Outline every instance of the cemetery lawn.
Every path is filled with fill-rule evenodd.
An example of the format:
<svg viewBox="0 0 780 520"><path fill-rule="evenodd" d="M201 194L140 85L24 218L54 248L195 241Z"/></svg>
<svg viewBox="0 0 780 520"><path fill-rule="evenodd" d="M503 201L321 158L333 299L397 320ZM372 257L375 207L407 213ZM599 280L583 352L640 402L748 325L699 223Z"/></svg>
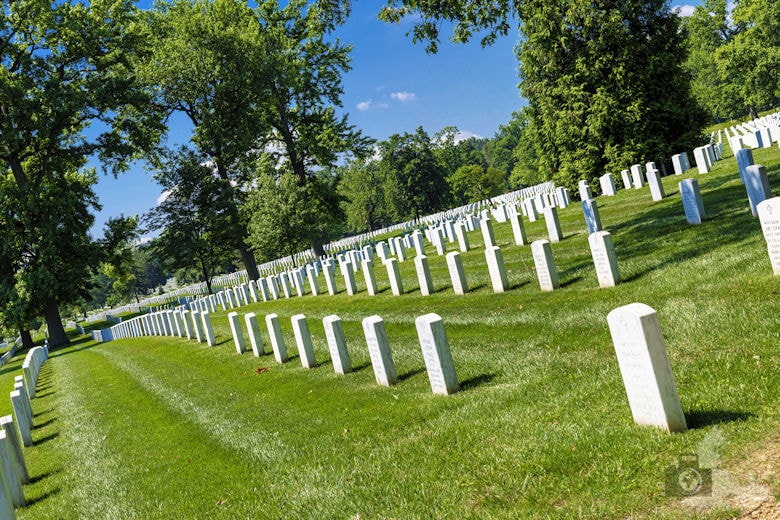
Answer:
<svg viewBox="0 0 780 520"><path fill-rule="evenodd" d="M379 295L368 297L361 273L356 276L361 293L351 298L337 275L340 293L253 304L237 311L257 313L267 353L259 358L236 354L224 310L212 315L218 344L214 349L187 339L151 337L96 344L85 335L53 353L41 370L37 396L33 401L35 446L24 450L32 482L24 488L29 505L18 510L18 518L362 518L732 518L747 489L778 497L777 462L761 462L763 452L777 454L780 413L780 278L773 276L758 219L752 218L731 152L710 173L663 177L667 198L654 204L647 187L597 199L604 229L611 232L624 282L612 289L598 289L579 202L559 211L565 240L551 246L563 287L547 294L539 290L529 246L513 246L510 223L493 223L509 273L510 291L492 294L479 231L468 234L473 250L462 255L471 293L453 296L445 261L427 244L435 294L420 295L412 258L400 264L406 295L392 297L383 265L375 264ZM642 302L657 310L689 430L677 435L634 425L605 319L611 309L634 302ZM415 318L433 311L443 317L462 391L448 397L432 395L414 325ZM386 389L375 384L360 321L373 313L384 319L399 378L398 385ZM699 453L701 467L712 469L712 496L682 499L665 495L666 472L685 453ZM355 373L334 375L321 320L332 313L341 317ZM676 183L687 176L699 179L707 220L700 226L687 225ZM306 314L319 366L308 371L300 366L289 317ZM278 313L291 359L285 366L275 363L262 317ZM780 187L780 149L753 150L755 162L767 166L771 186ZM25 352L0 370L0 385L9 393ZM547 238L544 221L524 221L529 240ZM11 414L10 399L0 400L0 413Z"/></svg>

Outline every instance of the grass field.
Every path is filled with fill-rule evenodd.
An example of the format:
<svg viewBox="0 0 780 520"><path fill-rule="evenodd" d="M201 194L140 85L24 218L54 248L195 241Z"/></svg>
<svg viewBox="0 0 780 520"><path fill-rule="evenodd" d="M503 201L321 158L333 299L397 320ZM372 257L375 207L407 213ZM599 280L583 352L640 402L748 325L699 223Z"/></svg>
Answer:
<svg viewBox="0 0 780 520"><path fill-rule="evenodd" d="M33 409L35 445L24 452L33 482L24 488L30 505L17 511L19 518L577 518L729 518L737 513L722 496L735 493L752 478L748 468L766 439L776 439L780 424L780 278L773 277L758 219L751 216L733 157L727 157L708 174L664 177L667 198L654 204L647 187L597 199L603 227L611 233L624 282L615 288L599 290L578 202L559 212L565 239L552 247L563 287L547 294L539 290L529 246L513 246L510 224L493 224L509 273L510 291L492 294L479 231L469 235L473 250L462 255L471 293L453 296L444 259L427 246L436 293L422 297L411 258L400 265L406 294L392 297L384 268L375 268L380 295L369 297L358 273L359 295L320 295L249 305L238 313L279 314L292 361L276 365L262 324L267 355L236 354L224 311L212 315L219 344L214 348L182 339L151 337L96 344L85 336L54 352L43 368ZM606 321L608 311L634 301L647 304L657 310L690 431L675 435L633 424ZM415 318L433 311L443 317L462 391L446 397L431 394L414 324ZM681 454L699 451L702 465L714 466L712 498L682 499L665 495L665 472ZM384 318L400 381L392 388L376 386L361 328L361 319L374 313ZM341 316L355 372L344 376L333 374L321 321L329 313ZM707 219L700 227L686 224L676 182L692 176L700 182ZM300 367L289 317L300 312L307 315L319 366L310 370ZM755 162L768 166L771 186L780 187L780 150L753 150ZM10 392L25 351L0 370L0 387ZM524 221L530 241L547 237L544 221ZM776 471L752 481L779 492ZM10 413L10 400L0 400L0 413Z"/></svg>

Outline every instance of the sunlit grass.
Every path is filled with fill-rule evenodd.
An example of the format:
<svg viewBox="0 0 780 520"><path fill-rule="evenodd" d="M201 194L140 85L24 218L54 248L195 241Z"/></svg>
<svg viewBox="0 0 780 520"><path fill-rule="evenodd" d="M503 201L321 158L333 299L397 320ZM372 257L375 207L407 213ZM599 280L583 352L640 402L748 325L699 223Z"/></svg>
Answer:
<svg viewBox="0 0 780 520"><path fill-rule="evenodd" d="M737 463L744 452L779 426L780 303L758 220L751 217L733 159L724 159L708 175L685 174L699 179L708 220L699 226L686 225L674 175L663 179L668 198L654 204L647 187L597 199L603 224L612 234L624 282L613 289L599 289L587 242L584 220L577 203L559 212L565 239L552 247L563 288L546 294L539 290L529 246L514 246L509 223L494 226L509 273L510 291L493 295L478 231L469 235L473 250L462 255L471 291L462 297L453 295L444 257L427 248L435 294L421 296L412 257L400 264L406 295L391 296L385 267L375 263L378 296L367 295L362 274L355 276L361 292L350 298L340 280L338 295L310 295L245 306L238 313L278 313L291 359L286 365L275 364L265 328L261 326L267 355L236 354L224 310L213 315L218 344L215 348L182 339L144 338L97 344L86 338L54 353L42 371L35 411L34 447L24 450L33 482L24 488L30 505L17 511L19 518L642 518L695 516L664 493L664 470L718 428L726 438L722 456L724 468ZM637 300L657 309L690 431L674 435L633 425L606 323L608 311ZM431 311L443 316L463 391L445 398L431 393L413 319ZM373 313L384 318L399 377L396 387L376 386L360 322ZM341 316L355 372L341 377L333 372L321 320L332 313ZM306 314L319 366L310 370L300 366L289 317ZM780 151L754 150L755 161L767 165L772 186L780 186ZM0 385L10 391L24 352L0 370ZM529 241L547 237L545 223L524 221ZM7 399L0 408L10 414Z"/></svg>

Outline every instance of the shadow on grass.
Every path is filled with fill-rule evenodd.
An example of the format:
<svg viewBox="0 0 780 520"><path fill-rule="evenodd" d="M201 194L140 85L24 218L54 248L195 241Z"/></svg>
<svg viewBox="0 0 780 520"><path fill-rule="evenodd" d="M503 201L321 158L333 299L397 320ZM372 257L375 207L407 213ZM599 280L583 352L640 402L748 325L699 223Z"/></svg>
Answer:
<svg viewBox="0 0 780 520"><path fill-rule="evenodd" d="M358 365L353 365L352 370L353 372L357 372L365 369L371 366L371 362L365 362L365 363Z"/></svg>
<svg viewBox="0 0 780 520"><path fill-rule="evenodd" d="M470 390L489 383L494 379L496 374L492 373L487 374L481 374L477 376L470 378L460 382L461 390Z"/></svg>
<svg viewBox="0 0 780 520"><path fill-rule="evenodd" d="M745 421L756 416L749 412L737 412L725 410L700 410L685 413L686 421L689 429L693 429L733 422Z"/></svg>
<svg viewBox="0 0 780 520"><path fill-rule="evenodd" d="M46 492L39 496L37 496L31 499L27 499L27 506L33 505L43 501L61 492L61 487L56 487Z"/></svg>
<svg viewBox="0 0 780 520"><path fill-rule="evenodd" d="M75 341L72 341L66 345L60 346L50 350L49 357L50 359L73 353L78 352L92 348L100 344L99 342L93 342L92 337L85 336Z"/></svg>
<svg viewBox="0 0 780 520"><path fill-rule="evenodd" d="M34 426L37 428L43 428L50 425L58 420L54 417Z"/></svg>
<svg viewBox="0 0 780 520"><path fill-rule="evenodd" d="M40 474L41 475L31 476L29 480L29 484L35 484L41 481L58 473L61 473L62 470L58 468L56 470Z"/></svg>
<svg viewBox="0 0 780 520"><path fill-rule="evenodd" d="M398 376L398 381L404 381L414 376L422 373L425 372L425 368L418 368L401 375Z"/></svg>
<svg viewBox="0 0 780 520"><path fill-rule="evenodd" d="M35 445L39 445L44 444L60 436L59 432L54 432L35 441L34 442Z"/></svg>

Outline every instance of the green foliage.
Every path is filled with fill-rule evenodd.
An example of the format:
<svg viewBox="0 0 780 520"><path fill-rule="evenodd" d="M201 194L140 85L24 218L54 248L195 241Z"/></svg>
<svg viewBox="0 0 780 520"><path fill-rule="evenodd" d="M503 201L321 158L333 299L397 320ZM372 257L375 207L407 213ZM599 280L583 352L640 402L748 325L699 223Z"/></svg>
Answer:
<svg viewBox="0 0 780 520"><path fill-rule="evenodd" d="M491 167L485 168L479 165L473 164L461 166L447 180L450 186L452 193L456 200L461 204L476 202L494 197L502 193L504 188L504 176L502 171Z"/></svg>
<svg viewBox="0 0 780 520"><path fill-rule="evenodd" d="M444 208L449 201L449 191L445 178L446 173L443 165L434 152L434 148L427 133L420 126L414 134L406 133L402 135L394 134L386 141L379 144L381 174L386 180L385 194L394 214L395 219L399 221L408 220L436 212Z"/></svg>
<svg viewBox="0 0 780 520"><path fill-rule="evenodd" d="M760 111L777 106L780 102L780 13L774 0L741 0L735 3L732 15L738 31L728 42L717 49L716 56L717 69L721 76L728 84L728 93L744 105L754 117Z"/></svg>
<svg viewBox="0 0 780 520"><path fill-rule="evenodd" d="M204 156L190 149L182 148L168 156L163 168L154 176L164 189L167 196L159 205L148 213L145 220L150 229L162 231L160 236L153 241L152 249L165 260L171 269L194 268L199 269L210 290L210 282L219 267L241 243L243 233L232 226L233 220L231 213L227 211L233 200L233 190L229 183L223 179L208 165Z"/></svg>
<svg viewBox="0 0 780 520"><path fill-rule="evenodd" d="M311 194L306 192L311 184L302 185L294 174L287 172L277 176L267 169L259 172L256 188L249 196L246 207L249 216L249 241L264 261L268 261L294 254L306 248L310 240L308 224L316 220L316 206L312 205Z"/></svg>
<svg viewBox="0 0 780 520"><path fill-rule="evenodd" d="M24 255L6 263L10 270L3 273L4 301L15 308L13 321L24 320L32 314L45 315L54 347L67 341L57 307L84 298L88 271L96 259L87 234L93 218L89 211L98 205L91 188L95 181L95 172L79 172L90 155L95 155L115 173L122 171L131 159L155 145L163 128L160 116L148 103L149 93L137 83L131 65L144 53L136 9L130 3L99 0L90 3L72 2L41 3L35 0L4 2L0 20L0 115L0 166L11 174L3 179L3 205L8 233L3 239L10 243L4 254ZM95 130L88 135L83 131L93 123Z"/></svg>
<svg viewBox="0 0 780 520"><path fill-rule="evenodd" d="M343 205L348 228L355 232L371 231L389 225L391 212L385 197L385 181L378 161L356 159L339 168L340 180L338 189L343 201Z"/></svg>

